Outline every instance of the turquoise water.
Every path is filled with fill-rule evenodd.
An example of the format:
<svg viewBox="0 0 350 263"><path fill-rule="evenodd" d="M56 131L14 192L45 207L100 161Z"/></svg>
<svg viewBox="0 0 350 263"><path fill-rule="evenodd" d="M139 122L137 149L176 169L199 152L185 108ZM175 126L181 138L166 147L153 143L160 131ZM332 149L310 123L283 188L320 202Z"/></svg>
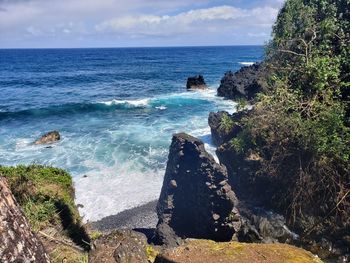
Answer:
<svg viewBox="0 0 350 263"><path fill-rule="evenodd" d="M210 111L225 110L234 111L234 103L216 96L216 89L225 71L238 69L244 64L261 60L264 48L255 46L239 47L156 48L108 49L58 49L36 50L0 50L0 165L11 165L37 163L51 165L66 169L73 175L76 191L76 202L83 205L80 211L86 220L96 220L158 198L166 165L168 150L173 133L183 131L201 138L209 151L214 152L207 123L207 118ZM49 148L43 146L36 146L31 143L42 134L51 130L59 130L63 139ZM205 91L187 92L185 88L187 76L203 74L210 88Z"/></svg>

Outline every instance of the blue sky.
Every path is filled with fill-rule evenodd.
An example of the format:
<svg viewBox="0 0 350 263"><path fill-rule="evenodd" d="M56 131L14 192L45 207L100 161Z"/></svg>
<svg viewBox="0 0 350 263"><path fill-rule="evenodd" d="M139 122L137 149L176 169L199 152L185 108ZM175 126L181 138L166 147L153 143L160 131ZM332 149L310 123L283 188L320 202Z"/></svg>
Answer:
<svg viewBox="0 0 350 263"><path fill-rule="evenodd" d="M171 46L229 45L263 44L269 39L271 32L271 27L284 0L233 0L229 1L221 0L106 0L0 0L0 48L40 48L63 47L104 47Z"/></svg>

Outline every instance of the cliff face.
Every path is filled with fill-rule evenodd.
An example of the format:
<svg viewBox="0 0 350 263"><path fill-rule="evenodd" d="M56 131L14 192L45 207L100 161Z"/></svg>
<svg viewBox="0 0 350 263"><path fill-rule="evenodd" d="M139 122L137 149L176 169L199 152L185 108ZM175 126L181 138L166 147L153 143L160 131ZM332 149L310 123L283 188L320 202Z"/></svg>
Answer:
<svg viewBox="0 0 350 263"><path fill-rule="evenodd" d="M39 263L50 262L49 258L45 251L43 246L37 237L31 230L29 224L13 196L4 178L0 177L0 261L4 263L11 262L41 262Z"/></svg>
<svg viewBox="0 0 350 263"><path fill-rule="evenodd" d="M162 240L166 239L167 233L171 234L173 230L179 237L205 238L220 241L230 240L235 233L240 229L240 223L238 212L235 208L238 201L228 182L227 173L226 168L216 163L212 156L205 151L203 142L186 134L182 133L174 135L171 145L165 177L157 208L157 212L159 220L157 228L157 234Z"/></svg>

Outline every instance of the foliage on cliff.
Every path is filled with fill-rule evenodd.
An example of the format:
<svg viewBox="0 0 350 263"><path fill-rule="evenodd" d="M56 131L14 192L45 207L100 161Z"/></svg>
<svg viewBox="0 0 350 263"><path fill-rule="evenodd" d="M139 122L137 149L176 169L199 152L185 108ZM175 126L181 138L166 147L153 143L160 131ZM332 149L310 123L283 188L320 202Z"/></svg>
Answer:
<svg viewBox="0 0 350 263"><path fill-rule="evenodd" d="M297 218L305 219L310 215L319 217L319 221L312 222L304 234L308 235L322 225L322 230L329 225L329 231L345 230L350 228L350 111L349 101L350 79L350 0L287 0L280 12L273 29L273 40L267 45L266 64L272 74L268 78L270 85L269 90L259 95L258 101L249 117L244 120L244 129L237 138L233 139L232 146L236 151L246 155L253 153L259 156L261 167L254 176L268 178L277 186L271 199L272 206L279 208L287 214L292 224Z"/></svg>
<svg viewBox="0 0 350 263"><path fill-rule="evenodd" d="M81 219L77 208L74 202L74 190L71 176L64 170L56 168L38 165L34 165L26 166L20 165L16 167L10 167L0 166L0 177L7 178L10 189L21 207L33 230L46 238L47 229L50 233L53 228L56 239L57 234L59 239L64 239L83 247L89 249L88 243L90 239L81 224ZM54 242L52 246L49 242L43 244L54 260L63 257L71 259L74 253L74 258L84 258L85 254L78 250L72 248L72 246ZM80 260L75 262L82 262Z"/></svg>

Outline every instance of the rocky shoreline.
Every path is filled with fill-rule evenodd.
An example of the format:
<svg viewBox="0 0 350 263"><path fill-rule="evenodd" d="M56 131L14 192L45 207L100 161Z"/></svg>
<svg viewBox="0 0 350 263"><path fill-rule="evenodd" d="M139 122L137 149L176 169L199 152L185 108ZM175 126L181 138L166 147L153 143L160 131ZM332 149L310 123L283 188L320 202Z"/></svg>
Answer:
<svg viewBox="0 0 350 263"><path fill-rule="evenodd" d="M247 246L246 252L235 256L235 261L222 255L208 256L210 263L219 258L224 262L262 262L247 252L255 250L266 258L271 258L271 262L281 262L273 260L287 260L288 255L276 251L293 251L293 256L301 254L302 262L321 262L318 258L309 253L297 248L284 245L284 243L310 248L300 241L299 235L288 228L285 217L266 208L266 201L260 193L263 182L249 182L249 175L255 171L259 164L259 158L252 156L244 159L233 151L229 142L237 136L242 129L240 120L249 115L249 110L242 110L231 115L226 112L209 113L208 123L211 129L212 138L217 147L217 154L220 164L205 150L203 142L196 138L184 133L174 134L170 148L168 161L162 189L159 199L88 224L87 228L89 233L101 233L89 243L92 249L89 253L90 262L184 262L184 257L190 258L189 262L198 262L202 255L188 256L187 250L201 250L204 254L208 253L212 246L221 246L225 250L235 250L239 245L243 250ZM239 77L246 77L245 70L250 77L249 83L258 83L253 78L260 75L251 73L255 70L259 70L259 65L242 68L238 75L225 74L222 83L229 94L239 93L248 99L252 99L248 88L240 89L235 83L239 82ZM229 84L226 79L234 76L235 80ZM259 244L278 244L276 248L272 246ZM246 242L252 244L233 243L234 242ZM313 249L314 254L322 251ZM199 239L203 241L193 241Z"/></svg>
<svg viewBox="0 0 350 263"><path fill-rule="evenodd" d="M269 203L270 199L263 186L270 188L271 181L250 181L251 175L259 169L259 157L253 154L244 158L233 150L230 141L236 138L242 129L241 120L249 116L250 111L245 109L232 114L225 112L210 113L208 120L211 131L213 141L218 148L216 152L222 166L222 171L238 197L232 191L232 206L228 211L234 212L235 223L227 221L228 215L223 216L212 211L205 212L200 210L208 203L212 204L217 207L222 205L222 201L216 204L209 200L204 201L202 205L191 207L191 196L199 196L213 188L217 194L225 183L220 182L221 186L203 181L202 186L207 185L208 189L197 190L192 187L188 190L191 194L186 194L186 188L178 190L178 178L182 165L185 165L185 173L204 176L211 169L216 166L215 162L207 162L208 154L201 147L201 142L197 139L185 134L174 135L170 151L169 160L162 191L157 207L159 221L153 235L153 230L146 232L150 241L159 244L172 247L178 246L188 238L202 238L221 241L227 238L222 233L229 234L227 240L235 240L252 243L284 243L291 244L308 249L332 262L339 262L345 259L347 251L346 247L338 246L329 239L312 236L306 238L301 236L303 227L289 229L287 219L282 215L271 210ZM218 90L218 94L229 99L236 99L243 98L253 101L256 93L264 89L264 85L261 81L261 74L267 73L261 64L255 64L252 66L243 68L235 74L226 73ZM122 213L116 216L114 220L124 220L134 222L133 219L144 213L147 223L143 225L141 220L137 219L136 228L149 228L147 219L151 213L153 220L152 230L155 226L155 217L154 208L155 202L125 212L126 218ZM196 150L200 159L200 165L196 167ZM207 226L203 218L211 218L212 223ZM215 229L216 236L210 234L211 224ZM224 224L229 224L234 231L230 233ZM195 230L200 221L204 230ZM197 218L191 211L195 211L200 214L202 219ZM206 199L202 197L196 200L196 205ZM191 185L190 181L184 181L179 185ZM177 201L177 191L180 191L181 201ZM187 206L180 205L179 211L175 211L181 202ZM120 224L116 225L133 226L128 223ZM189 161L181 161L181 158L189 158ZM202 166L206 168L206 172L200 170ZM229 200L229 197L218 198L224 200ZM215 221L219 219L225 219L220 223ZM221 233L220 226L226 229ZM179 216L186 214L186 219ZM113 216L108 219L113 221ZM202 180L198 178L196 182Z"/></svg>
<svg viewBox="0 0 350 263"><path fill-rule="evenodd" d="M123 211L115 215L108 216L101 219L97 221L90 223L93 228L99 231L110 231L116 229L155 229L158 221L156 210L157 200L154 200L143 205L126 210Z"/></svg>
<svg viewBox="0 0 350 263"><path fill-rule="evenodd" d="M298 237L287 228L283 217L254 207L249 207L239 201L228 183L228 175L225 167L217 164L211 155L206 152L203 142L187 134L182 133L173 135L172 143L170 147L167 167L162 189L158 202L152 202L120 213L114 216L107 217L92 224L92 227L104 233L101 237L94 241L91 256L92 262L199 262L206 255L207 262L217 262L220 258L220 262L262 262L253 255L249 255L248 251L259 251L268 262L278 262L288 259L288 253L292 253L293 257L300 257L302 262L321 262L318 258L300 249L282 244L273 246L267 245L260 245L256 243L270 243L287 242ZM216 255L211 252L213 246L222 246L222 250L228 253L237 253L233 258L221 253ZM239 246L246 252L242 253L234 252ZM154 220L156 207L158 223ZM196 255L195 251L202 251L203 255ZM236 241L253 243L252 245L240 243ZM188 250L194 251L189 255ZM222 241L217 244L213 241ZM283 250L286 254L278 252Z"/></svg>

